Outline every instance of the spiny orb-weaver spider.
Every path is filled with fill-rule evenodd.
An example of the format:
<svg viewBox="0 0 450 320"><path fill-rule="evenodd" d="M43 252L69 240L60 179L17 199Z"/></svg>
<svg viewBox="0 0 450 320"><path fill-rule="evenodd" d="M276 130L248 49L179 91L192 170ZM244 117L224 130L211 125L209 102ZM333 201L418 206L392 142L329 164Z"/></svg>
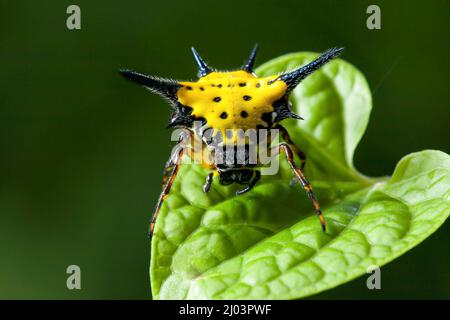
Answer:
<svg viewBox="0 0 450 320"><path fill-rule="evenodd" d="M191 158L195 157L193 143L200 142L202 154L206 154L207 160L201 164L211 170L203 187L205 193L209 191L214 177L218 176L220 185L228 185L235 182L246 186L235 194L240 195L250 190L260 179L261 173L258 169L258 164L249 164L247 154L243 163L216 160L226 153L222 150L228 141L236 142L234 134L228 135L228 131L255 129L278 130L283 141L271 149L272 155L278 155L280 151L285 153L288 162L296 178L302 185L309 197L320 220L323 232L327 229L319 204L308 181L303 173L306 159L305 155L291 140L287 131L279 122L287 118L302 119L299 115L295 114L289 101L289 94L301 81L342 52L343 48L333 48L326 51L313 61L292 71L277 75L262 78L258 78L253 71L257 50L256 44L248 60L239 70L225 72L214 70L207 65L193 47L192 51L199 69L197 81L183 82L146 75L127 70L120 71L124 77L167 99L173 108L168 127L182 129L175 151L166 164L163 179L163 188L150 224L150 237L153 233L154 226L163 202L168 195L179 169L183 155L187 153ZM300 166L296 166L294 159L295 154L300 158ZM194 125L201 122L201 131ZM212 130L212 134L204 134Z"/></svg>

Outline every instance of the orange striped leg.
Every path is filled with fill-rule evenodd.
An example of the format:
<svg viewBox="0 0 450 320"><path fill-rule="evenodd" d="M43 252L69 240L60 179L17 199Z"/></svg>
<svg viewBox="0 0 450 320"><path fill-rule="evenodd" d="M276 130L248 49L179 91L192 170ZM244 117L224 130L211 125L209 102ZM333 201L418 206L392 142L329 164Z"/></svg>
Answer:
<svg viewBox="0 0 450 320"><path fill-rule="evenodd" d="M166 165L165 172L163 179L163 184L165 184L162 191L157 203L155 211L150 224L149 233L150 238L153 234L154 226L158 216L159 212L164 201L169 194L170 190L177 175L181 163L183 152L184 154L184 148L180 146L176 152L174 158L171 158Z"/></svg>
<svg viewBox="0 0 450 320"><path fill-rule="evenodd" d="M300 170L304 171L304 169L306 162L306 156L295 144L291 139L289 134L287 130L281 125L278 124L276 127L280 132L283 139L291 148L295 154L299 157L300 161Z"/></svg>
<svg viewBox="0 0 450 320"><path fill-rule="evenodd" d="M167 183L168 180L173 169L174 163L173 164L173 159L169 159L166 163L166 164L163 171L162 188L164 188Z"/></svg>
<svg viewBox="0 0 450 320"><path fill-rule="evenodd" d="M294 153L291 147L286 143L282 143L277 146L275 152L278 153L280 152L280 148L285 153L287 160L290 166L298 180L300 181L303 187L311 201L314 206L316 214L321 222L322 229L325 233L326 229L326 225L321 211L320 206L314 195L311 184L308 181L304 175L301 169L296 166L294 159Z"/></svg>

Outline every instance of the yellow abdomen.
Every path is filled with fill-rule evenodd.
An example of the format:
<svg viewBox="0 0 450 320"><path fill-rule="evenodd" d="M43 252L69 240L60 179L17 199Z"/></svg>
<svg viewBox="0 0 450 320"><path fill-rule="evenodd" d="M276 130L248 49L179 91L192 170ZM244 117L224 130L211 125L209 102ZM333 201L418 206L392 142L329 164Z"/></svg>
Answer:
<svg viewBox="0 0 450 320"><path fill-rule="evenodd" d="M197 118L202 118L206 120L206 126L212 128L221 132L224 137L227 129L231 130L240 129L244 130L251 129L255 129L259 126L268 127L268 123L264 120L264 116L274 112L273 103L282 98L286 91L287 86L284 82L278 81L273 81L277 76L262 78L257 78L253 74L243 71L236 71L234 72L213 72L203 77L196 82L179 82L182 86L177 92L177 96L180 103L184 105L192 108L192 115Z"/></svg>

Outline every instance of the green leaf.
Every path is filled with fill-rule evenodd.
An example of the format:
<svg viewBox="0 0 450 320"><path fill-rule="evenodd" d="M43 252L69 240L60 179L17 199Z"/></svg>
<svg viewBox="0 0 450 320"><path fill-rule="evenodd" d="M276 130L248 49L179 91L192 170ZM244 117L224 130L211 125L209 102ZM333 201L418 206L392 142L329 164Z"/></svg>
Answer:
<svg viewBox="0 0 450 320"><path fill-rule="evenodd" d="M306 172L322 205L328 229L326 233L322 232L308 199L299 187L288 185L292 175L286 165L277 176L264 176L260 183L249 193L239 196L234 195L236 188L221 186L215 182L209 194L204 194L202 188L207 172L197 165L186 165L182 167L173 188L160 213L152 242L151 263L151 280L153 296L158 299L289 299L304 297L337 286L365 273L367 267L374 264L380 266L392 260L419 243L438 228L450 214L450 157L440 151L425 151L407 156L399 162L391 179L370 179L361 175L353 168L352 159L355 148L365 129L371 106L370 92L363 76L351 65L340 59L329 64L304 81L294 92L292 101L296 112L306 120L286 124L292 137L308 156ZM279 58L259 67L258 75L273 74L295 67L315 58L313 53L298 53Z"/></svg>

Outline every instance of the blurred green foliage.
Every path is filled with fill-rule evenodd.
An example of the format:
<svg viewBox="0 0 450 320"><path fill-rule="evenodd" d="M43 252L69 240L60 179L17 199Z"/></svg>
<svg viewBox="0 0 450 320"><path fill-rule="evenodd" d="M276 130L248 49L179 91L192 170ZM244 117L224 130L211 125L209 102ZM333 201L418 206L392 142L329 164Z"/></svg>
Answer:
<svg viewBox="0 0 450 320"><path fill-rule="evenodd" d="M427 148L449 151L449 125L448 79L450 68L448 33L450 29L450 3L444 0L430 2L376 1L381 8L382 29L370 31L366 27L368 1L208 1L136 1L122 2L77 0L82 12L82 30L69 32L66 27L66 7L75 2L63 0L57 2L5 1L0 3L0 191L0 298L149 298L149 242L146 237L148 220L159 192L162 167L171 149L170 131L165 129L169 110L165 102L120 78L116 70L125 67L152 74L181 79L193 79L197 72L188 48L193 44L214 67L225 69L240 66L255 42L260 44L259 64L282 54L295 51L322 51L334 45L346 46L344 57L365 74L372 89L374 106L368 129L355 155L355 166L363 172L373 176L390 174L399 158L408 153ZM447 223L423 244L382 269L382 291L368 291L364 276L336 289L322 293L314 298L450 298L450 261L448 257L450 227ZM69 291L66 287L66 266L78 264L82 271L82 291Z"/></svg>

